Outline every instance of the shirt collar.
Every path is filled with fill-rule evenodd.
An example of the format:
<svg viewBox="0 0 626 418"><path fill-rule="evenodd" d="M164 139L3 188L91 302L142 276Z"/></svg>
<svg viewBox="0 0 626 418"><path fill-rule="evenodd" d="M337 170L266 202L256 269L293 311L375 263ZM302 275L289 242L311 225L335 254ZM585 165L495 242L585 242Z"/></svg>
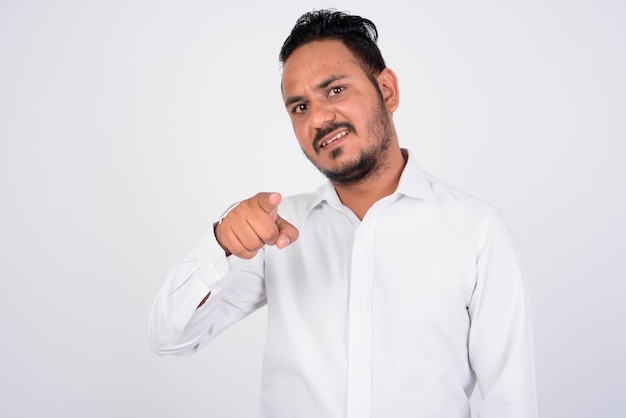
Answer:
<svg viewBox="0 0 626 418"><path fill-rule="evenodd" d="M403 149L402 151L408 154L407 162L400 179L396 192L407 196L419 199L427 199L431 200L435 198L430 181L426 173L422 170L413 154L408 151L410 150Z"/></svg>
<svg viewBox="0 0 626 418"><path fill-rule="evenodd" d="M412 153L405 149L401 150L408 155L406 164L401 176L395 193L418 199L435 199L430 182L426 174L418 164ZM317 188L317 197L314 207L325 201L332 206L339 208L343 205L338 196L334 187L330 181L327 181Z"/></svg>

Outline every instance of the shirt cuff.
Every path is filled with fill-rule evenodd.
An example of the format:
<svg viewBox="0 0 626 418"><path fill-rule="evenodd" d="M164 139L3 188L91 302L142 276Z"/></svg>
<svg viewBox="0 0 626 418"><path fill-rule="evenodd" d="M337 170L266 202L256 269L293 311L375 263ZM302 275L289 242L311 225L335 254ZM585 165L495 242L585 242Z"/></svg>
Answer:
<svg viewBox="0 0 626 418"><path fill-rule="evenodd" d="M200 276L209 289L217 281L224 277L229 271L229 266L227 258L223 248L218 243L213 230L213 225L198 244L194 250L195 255L201 275Z"/></svg>

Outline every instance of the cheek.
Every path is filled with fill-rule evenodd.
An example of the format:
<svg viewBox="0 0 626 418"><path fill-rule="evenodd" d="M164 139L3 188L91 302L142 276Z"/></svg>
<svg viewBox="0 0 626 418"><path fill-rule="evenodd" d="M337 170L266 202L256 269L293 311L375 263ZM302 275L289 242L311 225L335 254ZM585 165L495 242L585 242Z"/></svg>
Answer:
<svg viewBox="0 0 626 418"><path fill-rule="evenodd" d="M339 104L334 108L337 120L348 121L354 124L355 126L367 120L367 116L368 102L365 97L359 96L353 96L350 101L346 101Z"/></svg>
<svg viewBox="0 0 626 418"><path fill-rule="evenodd" d="M306 141L305 141L300 137L296 135L297 136L297 140L299 145L304 151L308 153L310 150L310 145L307 145Z"/></svg>
<svg viewBox="0 0 626 418"><path fill-rule="evenodd" d="M306 150L311 148L311 142L312 142L307 133L308 132L306 128L304 123L300 123L295 121L292 121L293 130L300 147Z"/></svg>

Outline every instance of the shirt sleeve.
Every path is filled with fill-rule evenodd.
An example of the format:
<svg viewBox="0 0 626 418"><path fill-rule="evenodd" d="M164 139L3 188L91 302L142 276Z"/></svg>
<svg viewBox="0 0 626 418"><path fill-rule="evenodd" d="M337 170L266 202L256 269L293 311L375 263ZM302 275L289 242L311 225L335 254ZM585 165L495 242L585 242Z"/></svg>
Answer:
<svg viewBox="0 0 626 418"><path fill-rule="evenodd" d="M478 385L482 398L478 416L482 418L536 418L537 412L533 348L529 294L518 252L515 248L510 230L502 214L496 212L485 218L478 235L477 246L476 285L469 308L471 323L469 339L469 355L471 365L476 374Z"/></svg>
<svg viewBox="0 0 626 418"><path fill-rule="evenodd" d="M150 314L149 327L149 341L153 352L162 355L175 355L192 354L208 343L226 328L242 319L257 309L265 305L266 301L263 273L264 267L262 249L252 260L244 260L234 256L226 257L223 250L216 240L212 228L192 252L179 264L169 272L165 282L155 300ZM210 291L210 295L202 307L198 306Z"/></svg>

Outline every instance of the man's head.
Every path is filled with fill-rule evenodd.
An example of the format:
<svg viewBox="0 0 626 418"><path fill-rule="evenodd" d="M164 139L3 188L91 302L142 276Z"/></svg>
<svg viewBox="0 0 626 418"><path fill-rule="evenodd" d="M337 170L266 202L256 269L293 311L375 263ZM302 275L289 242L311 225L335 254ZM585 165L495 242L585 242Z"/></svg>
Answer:
<svg viewBox="0 0 626 418"><path fill-rule="evenodd" d="M306 13L298 19L291 33L285 41L279 55L280 62L284 64L294 51L301 46L310 42L323 40L334 39L340 40L353 54L367 73L374 77L386 67L385 62L377 45L378 33L375 24L367 19L332 10L319 10Z"/></svg>
<svg viewBox="0 0 626 418"><path fill-rule="evenodd" d="M386 169L390 150L398 155L399 148L391 116L398 106L399 96L396 75L385 64L375 43L377 34L374 24L369 20L332 11L317 11L306 14L298 20L295 27L283 46L280 56L283 64L282 93L297 138L304 153L314 165L336 185L352 186L374 178Z"/></svg>

